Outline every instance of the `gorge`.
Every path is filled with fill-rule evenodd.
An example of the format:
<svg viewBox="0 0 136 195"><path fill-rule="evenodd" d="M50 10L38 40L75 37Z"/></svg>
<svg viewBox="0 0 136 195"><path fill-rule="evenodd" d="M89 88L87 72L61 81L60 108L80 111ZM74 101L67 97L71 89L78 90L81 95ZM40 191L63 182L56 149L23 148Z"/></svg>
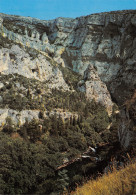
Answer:
<svg viewBox="0 0 136 195"><path fill-rule="evenodd" d="M136 10L124 10L94 14L77 18L59 18L47 21L34 18L0 14L0 121L2 148L1 160L0 179L3 184L0 193L45 193L45 194L62 192L63 184L59 190L55 184L54 191L51 185L60 181L63 176L65 183L75 182L79 182L84 175L95 166L96 162L89 161L83 166L81 166L82 171L78 174L80 167L63 171L57 177L56 169L68 161L75 159L86 151L90 147L102 147L102 151L98 152L99 155L89 154L92 158L96 157L103 160L107 159L109 154L117 143L120 152L131 149L135 152L136 142ZM25 156L20 157L16 150L15 157L16 161L23 165L28 161L28 166L25 171L25 177L27 177L26 170L30 169L29 160L32 155L33 178L28 182L32 183L23 191L20 191L19 185L25 186L27 182L22 179L22 184L18 184L16 176L12 182L8 179L13 175L16 170L12 173L10 168L14 163L8 153L4 154L5 148L11 148L14 152L14 147L20 147L19 150L29 153L25 160ZM12 187L5 187L4 182L13 183ZM9 158L9 167L6 169L5 160ZM42 155L38 158L38 151ZM108 144L107 148L101 146ZM43 156L45 152L48 156ZM10 145L6 146L7 141ZM17 163L18 168L20 171L20 167ZM11 156L14 156L11 151Z"/></svg>

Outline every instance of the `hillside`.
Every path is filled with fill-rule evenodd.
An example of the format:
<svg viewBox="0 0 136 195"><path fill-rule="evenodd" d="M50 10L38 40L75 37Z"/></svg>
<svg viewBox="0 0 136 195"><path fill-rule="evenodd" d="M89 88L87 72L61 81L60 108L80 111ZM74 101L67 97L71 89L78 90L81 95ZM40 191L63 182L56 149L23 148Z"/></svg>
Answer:
<svg viewBox="0 0 136 195"><path fill-rule="evenodd" d="M85 177L89 177L103 171L110 161L111 157L116 156L120 161L124 161L119 154L124 154L129 151L135 152L136 134L136 72L135 68L136 60L136 10L127 10L114 12L94 14L73 19L69 18L59 18L47 21L34 18L0 14L0 138L1 142L0 149L0 194L60 194L68 188L74 189L76 183L80 183Z"/></svg>
<svg viewBox="0 0 136 195"><path fill-rule="evenodd" d="M136 178L135 180L136 174L136 162L129 164L124 168L120 168L122 169L118 170L114 167L113 166L112 170L114 172L106 174L102 177L97 178L97 180L93 181L93 180L89 182L82 187L77 188L76 192L71 193L71 194L80 195L99 195L103 194L112 195L116 195L121 194L119 195L130 194L135 194L136 192Z"/></svg>

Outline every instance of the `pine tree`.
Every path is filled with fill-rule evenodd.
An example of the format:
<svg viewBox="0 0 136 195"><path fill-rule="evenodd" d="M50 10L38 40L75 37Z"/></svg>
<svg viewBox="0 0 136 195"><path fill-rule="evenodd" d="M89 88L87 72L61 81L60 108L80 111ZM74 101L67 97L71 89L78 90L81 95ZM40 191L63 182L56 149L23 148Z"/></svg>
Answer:
<svg viewBox="0 0 136 195"><path fill-rule="evenodd" d="M61 116L59 114L58 123L58 130L60 135L62 135L62 134L65 130L65 125L63 120Z"/></svg>
<svg viewBox="0 0 136 195"><path fill-rule="evenodd" d="M70 120L70 125L73 125L73 117L71 115Z"/></svg>
<svg viewBox="0 0 136 195"><path fill-rule="evenodd" d="M88 117L89 113L88 105L86 104L84 111L84 114L86 118Z"/></svg>
<svg viewBox="0 0 136 195"><path fill-rule="evenodd" d="M67 187L68 187L69 183L69 178L67 174L67 170L63 169L63 170L58 172L58 178L56 184L57 184L58 192L61 193L65 192Z"/></svg>
<svg viewBox="0 0 136 195"><path fill-rule="evenodd" d="M73 118L73 126L75 126L77 124L77 120L75 116Z"/></svg>
<svg viewBox="0 0 136 195"><path fill-rule="evenodd" d="M56 113L52 116L51 121L51 133L57 136L58 136L58 132L57 123L57 117Z"/></svg>

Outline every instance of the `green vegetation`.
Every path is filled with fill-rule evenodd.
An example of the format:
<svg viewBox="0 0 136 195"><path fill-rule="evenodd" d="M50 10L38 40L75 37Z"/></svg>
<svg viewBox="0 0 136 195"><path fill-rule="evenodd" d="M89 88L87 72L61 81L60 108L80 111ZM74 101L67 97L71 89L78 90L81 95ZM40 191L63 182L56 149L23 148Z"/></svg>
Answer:
<svg viewBox="0 0 136 195"><path fill-rule="evenodd" d="M0 77L1 81L4 85L5 86L0 89L0 96L1 96L3 100L0 105L3 109L6 105L7 108L7 106L12 109L19 110L30 109L49 110L49 111L55 108L61 108L61 109L73 112L79 112L82 114L86 109L86 115L88 115L89 111L86 98L84 93L76 91L65 91L54 89L48 89L47 86L46 82L41 82L34 79L29 79L20 75L15 74L13 75L1 75ZM75 80L70 79L73 83L73 85L77 85L76 84Z"/></svg>
<svg viewBox="0 0 136 195"><path fill-rule="evenodd" d="M61 66L59 66L59 67L63 74L63 77L65 81L71 88L72 89L77 90L77 85L80 80L82 80L82 76L81 75L77 73L72 71L70 68L66 68L65 66L65 68Z"/></svg>
<svg viewBox="0 0 136 195"><path fill-rule="evenodd" d="M18 33L24 35L25 30L25 26L21 25L17 25L15 21L9 21L8 19L4 19L3 24L4 27L8 30L18 34Z"/></svg>
<svg viewBox="0 0 136 195"><path fill-rule="evenodd" d="M81 182L88 172L97 166L96 161L85 160L76 162L72 165L59 170L57 169L66 161L71 161L77 158L87 150L89 146L94 147L101 143L105 144L111 141L114 135L107 128L112 121L113 123L112 128L115 136L116 126L116 116L109 118L109 117L104 107L100 104L96 104L95 101L90 102L86 99L85 94L75 90L78 82L82 78L77 74L71 73L71 70L67 69L63 69L63 75L66 81L71 87L72 91L65 91L47 88L47 83L38 81L34 79L29 79L17 74L11 75L0 75L0 80L4 85L0 90L1 101L0 106L2 108L8 108L20 111L22 110L29 109L33 110L37 109L40 111L38 120L35 119L30 122L26 121L24 125L20 126L20 124L15 125L11 119L12 118L7 118L5 124L1 127L0 138L0 180L1 184L0 189L0 194L48 194L53 193L58 194L66 191L67 188L71 187L76 183ZM99 156L103 159L108 155L109 149L109 148L99 153ZM63 112L67 117L63 118L57 112L53 115L49 115L51 110ZM70 74L72 75L69 83L69 78Z"/></svg>
<svg viewBox="0 0 136 195"><path fill-rule="evenodd" d="M51 82L50 80L43 82L34 79L30 79L17 74L4 75L0 74L0 83L2 83L0 90L0 108L14 109L18 111L18 117L22 110L38 110L40 117L29 122L25 118L25 122L22 126L20 120L16 125L9 116L6 118L6 122L1 124L0 129L0 194L15 194L19 195L24 194L51 194L57 195L66 193L74 189L76 184L82 184L85 178L87 179L98 171L103 169L107 162L115 151L112 149L120 148L117 133L119 118L113 110L113 115L109 117L103 105L97 104L94 100L88 101L85 94L78 91L77 87L78 83L82 80L82 76L74 72L69 67L63 67L53 60L55 54L52 50L45 48L46 52L39 51L30 47L28 42L24 45L20 43L16 43L4 37L4 31L0 35L0 48L11 48L14 44L17 45L27 53L32 60L36 59L41 53L51 65L53 70L59 69L62 73L65 81L71 89L68 92L61 89L52 89L48 87ZM110 175L106 176L90 183L82 188L77 188L76 194L132 194L136 192L135 180L136 176L135 172L136 168L134 163L119 172L116 170ZM13 32L24 36L25 30L25 26L20 23L16 24L18 20L9 22L8 18L3 20L3 26ZM136 131L136 119L135 115L136 109L136 102L131 101L129 112L131 118L130 125L130 130ZM70 67L71 60L64 50L63 56L67 61ZM34 26L29 25L28 29L28 36L31 36L32 30ZM114 33L119 33L116 25L112 25ZM13 60L17 59L15 55L9 52L9 56ZM38 72L38 68L33 68L32 72ZM109 25L105 30L109 32L111 26ZM105 56L99 55L99 59L103 60ZM42 28L37 24L40 32L42 32ZM91 151L91 147L95 148L96 152ZM120 59L114 58L115 62ZM13 39L14 34L11 34Z"/></svg>
<svg viewBox="0 0 136 195"><path fill-rule="evenodd" d="M54 175L54 171L55 159L53 154L49 154L47 149L45 145L36 145L25 142L23 140L19 139L12 139L8 136L4 134L0 133L0 140L1 144L0 147L1 151L0 156L0 190L1 194L20 194L29 193L29 189L31 191L35 190L35 189L39 182L43 181L49 177Z"/></svg>
<svg viewBox="0 0 136 195"><path fill-rule="evenodd" d="M57 167L63 164L64 159L72 160L87 150L89 146L94 146L101 142L106 143L108 140L108 136L102 138L99 133L102 132L109 135L110 132L105 131L109 123L109 118L104 108L93 101L91 102L86 102L86 106L82 113L78 111L78 118L73 115L67 120L63 120L60 116L54 115L45 119L41 111L41 119L37 120L32 120L29 124L27 120L24 125L20 127L19 125L15 126L10 118L7 118L6 123L2 128L0 135L0 143L1 141L0 150L0 175L1 185L0 192L3 194L11 194L34 193L49 194L53 192L57 193L65 191L70 184L81 181L83 176L87 173L88 170L95 166L95 162L93 163L87 162L82 164L78 167L72 169L60 172L61 170L57 172ZM57 184L58 181L59 187Z"/></svg>

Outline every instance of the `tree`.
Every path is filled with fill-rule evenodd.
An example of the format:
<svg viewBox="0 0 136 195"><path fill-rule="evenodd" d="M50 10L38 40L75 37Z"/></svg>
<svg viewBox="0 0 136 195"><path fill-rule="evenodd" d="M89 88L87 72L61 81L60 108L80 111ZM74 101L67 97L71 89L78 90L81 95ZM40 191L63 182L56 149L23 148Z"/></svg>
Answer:
<svg viewBox="0 0 136 195"><path fill-rule="evenodd" d="M6 122L4 126L3 125L3 130L5 133L9 133L9 134L13 132L14 131L12 119L9 117L7 117L6 120Z"/></svg>
<svg viewBox="0 0 136 195"><path fill-rule="evenodd" d="M58 131L59 135L62 135L65 130L65 125L63 120L61 116L59 114L58 123Z"/></svg>
<svg viewBox="0 0 136 195"><path fill-rule="evenodd" d="M84 109L84 113L86 119L87 118L89 114L89 111L87 103Z"/></svg>
<svg viewBox="0 0 136 195"><path fill-rule="evenodd" d="M77 120L75 116L73 118L73 126L76 126L77 122Z"/></svg>
<svg viewBox="0 0 136 195"><path fill-rule="evenodd" d="M53 177L54 175L54 165L56 161L54 155L50 154L47 153L47 150L46 146L42 145L32 144L28 143L23 140L19 139L13 139L7 135L0 133L0 187L0 192L3 194L30 194L33 192L37 190L39 184L43 182L48 177Z"/></svg>
<svg viewBox="0 0 136 195"><path fill-rule="evenodd" d="M57 190L59 193L64 193L62 192L66 191L67 186L68 188L69 182L69 178L67 174L67 170L63 169L63 170L58 172L58 177L56 182L56 186Z"/></svg>
<svg viewBox="0 0 136 195"><path fill-rule="evenodd" d="M45 112L41 111L39 113L39 118L42 119L44 118L44 113Z"/></svg>
<svg viewBox="0 0 136 195"><path fill-rule="evenodd" d="M50 129L51 134L56 135L54 136L58 136L58 132L57 123L57 117L56 112L51 118L51 131Z"/></svg>
<svg viewBox="0 0 136 195"><path fill-rule="evenodd" d="M70 116L70 125L73 125L73 118L74 117Z"/></svg>

